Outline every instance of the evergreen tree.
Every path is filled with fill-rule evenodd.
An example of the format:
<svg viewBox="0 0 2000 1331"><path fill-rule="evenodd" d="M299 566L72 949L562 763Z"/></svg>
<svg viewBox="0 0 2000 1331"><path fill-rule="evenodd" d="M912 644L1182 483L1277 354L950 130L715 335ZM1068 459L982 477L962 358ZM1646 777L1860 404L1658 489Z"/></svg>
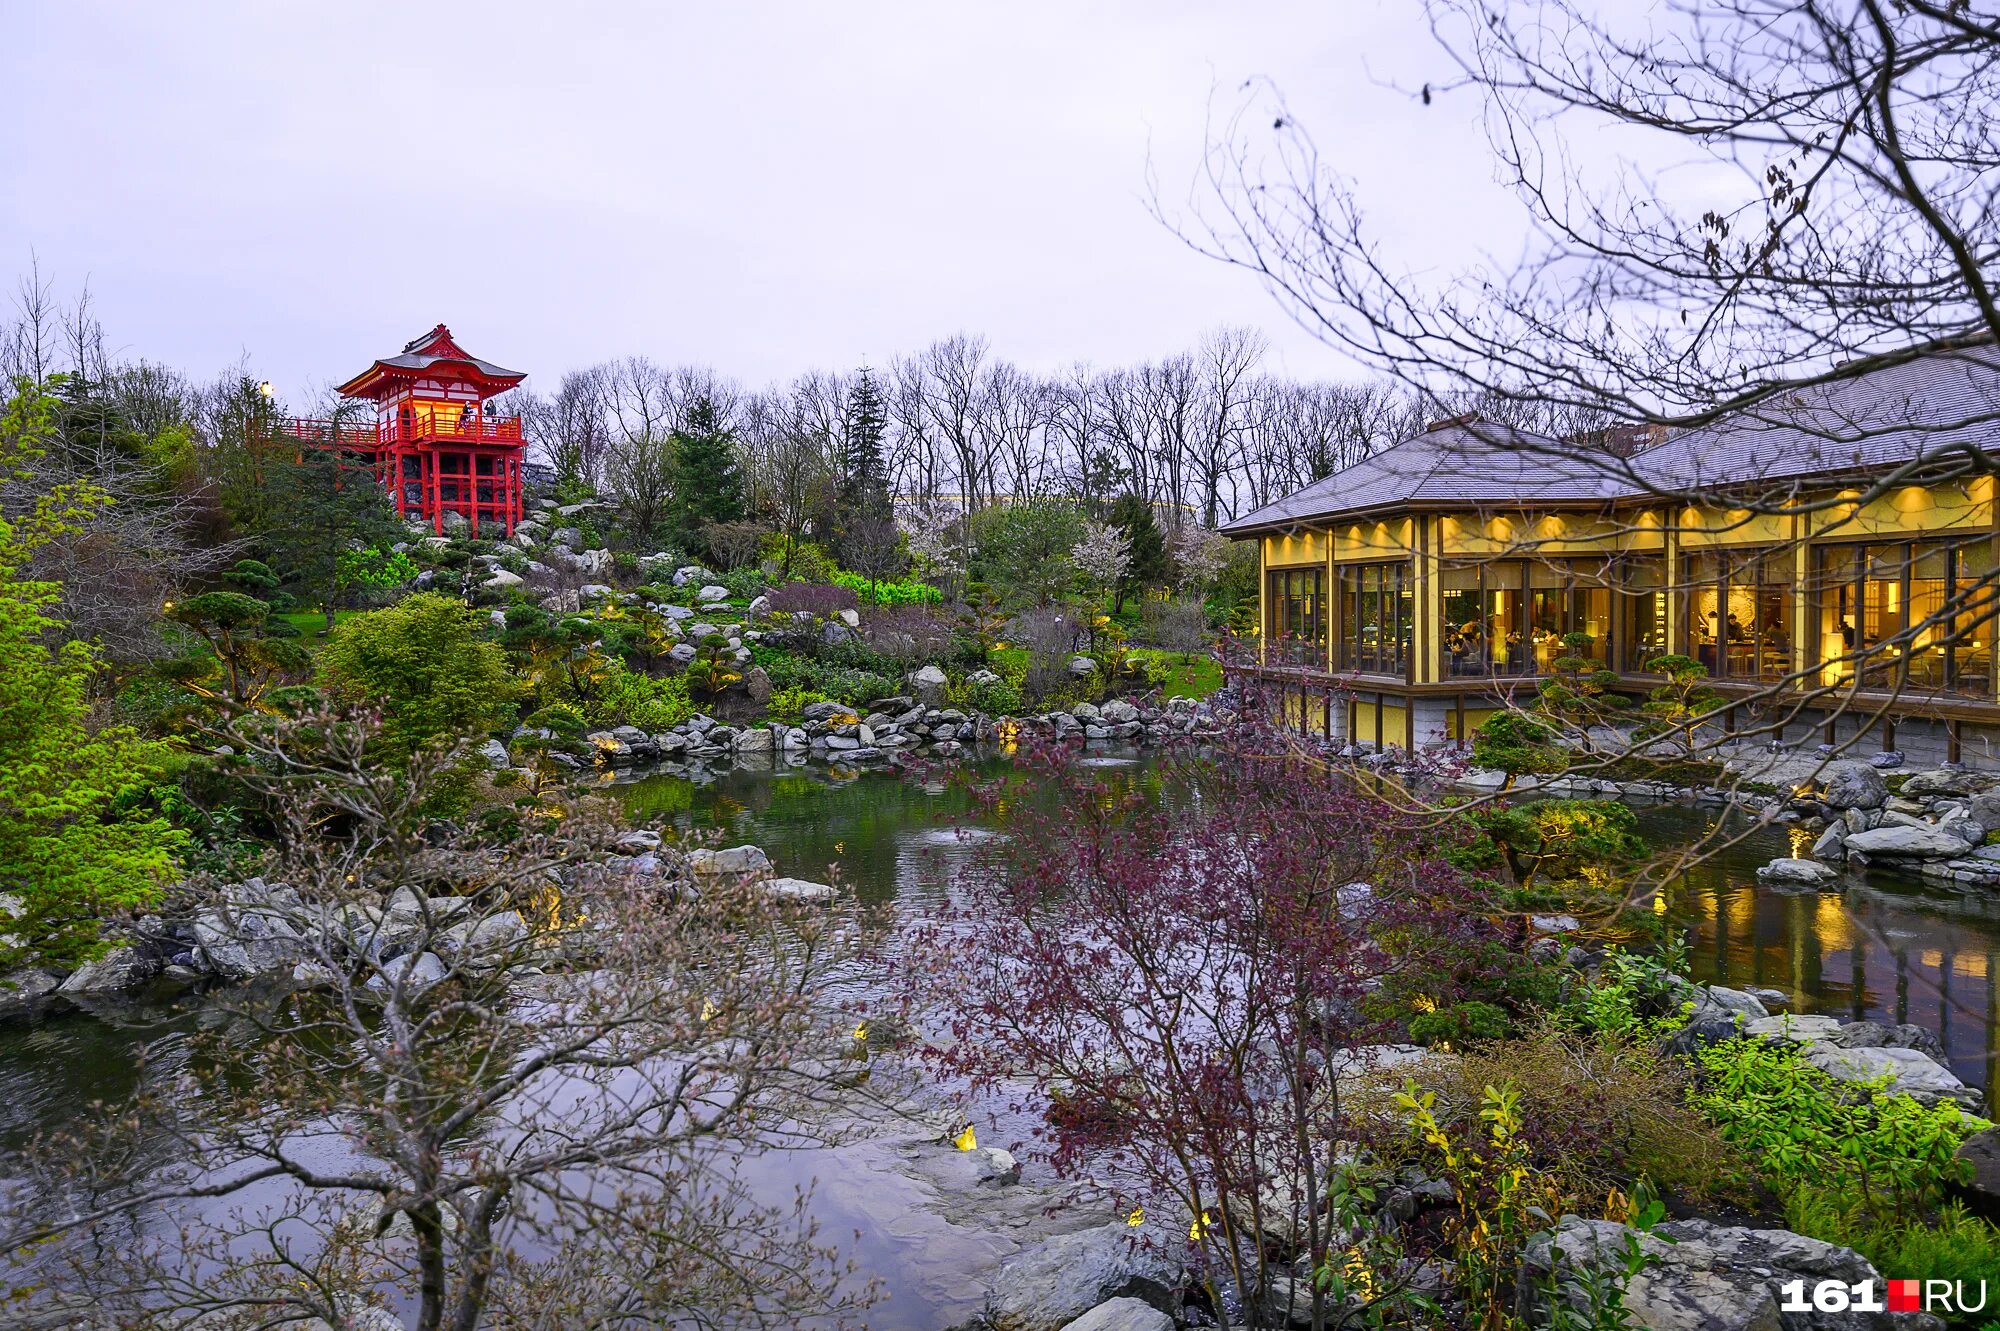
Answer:
<svg viewBox="0 0 2000 1331"><path fill-rule="evenodd" d="M714 524L742 521L746 513L745 488L737 457L734 437L721 421L712 399L702 396L691 406L686 424L672 435L676 464L676 489L670 510L681 539L692 548L708 549L703 530Z"/></svg>
<svg viewBox="0 0 2000 1331"><path fill-rule="evenodd" d="M845 566L865 572L887 567L894 559L896 534L884 447L888 423L886 403L870 371L864 367L848 400L843 422L841 472L836 497L835 555Z"/></svg>
<svg viewBox="0 0 2000 1331"><path fill-rule="evenodd" d="M1173 575L1173 569L1149 502L1129 491L1120 496L1113 506L1109 516L1110 523L1124 531L1129 541L1129 554L1125 572L1116 585L1113 613L1121 612L1127 596L1170 585Z"/></svg>
<svg viewBox="0 0 2000 1331"><path fill-rule="evenodd" d="M342 468L331 451L308 447L291 457L274 452L263 462L259 485L260 507L271 523L255 539L269 566L300 603L321 608L328 632L333 628L335 607L352 582L352 550L387 545L403 534L387 495L365 469Z"/></svg>

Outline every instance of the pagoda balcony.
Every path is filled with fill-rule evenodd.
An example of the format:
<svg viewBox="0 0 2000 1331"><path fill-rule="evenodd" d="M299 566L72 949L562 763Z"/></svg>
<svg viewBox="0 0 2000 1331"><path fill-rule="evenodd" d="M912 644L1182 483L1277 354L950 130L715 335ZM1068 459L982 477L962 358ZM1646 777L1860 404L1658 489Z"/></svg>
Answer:
<svg viewBox="0 0 2000 1331"><path fill-rule="evenodd" d="M336 441L341 449L357 451L373 451L400 445L450 444L520 448L524 442L520 417L475 417L461 421L444 415L425 414L406 420L393 418L361 423L299 418L288 419L277 426L277 434L323 445Z"/></svg>

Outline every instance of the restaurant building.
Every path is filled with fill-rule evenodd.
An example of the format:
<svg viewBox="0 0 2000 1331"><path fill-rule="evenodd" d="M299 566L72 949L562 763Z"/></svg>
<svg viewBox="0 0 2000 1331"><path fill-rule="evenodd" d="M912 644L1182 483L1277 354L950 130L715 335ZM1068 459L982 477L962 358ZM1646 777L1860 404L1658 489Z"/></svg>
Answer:
<svg viewBox="0 0 2000 1331"><path fill-rule="evenodd" d="M1556 440L1469 418L1450 419L1224 526L1226 535L1258 541L1263 598L1257 660L1245 667L1295 726L1361 746L1417 748L1460 743L1507 701L1529 702L1571 633L1589 635L1588 657L1620 677L1619 691L1642 697L1662 681L1649 664L1670 653L1699 660L1726 701L1712 725L1770 738L1896 749L1930 760L2000 760L2000 685L1993 663L1996 552L2000 551L1994 472L2000 469L2000 357L1989 344L1937 350L1669 437Z"/></svg>

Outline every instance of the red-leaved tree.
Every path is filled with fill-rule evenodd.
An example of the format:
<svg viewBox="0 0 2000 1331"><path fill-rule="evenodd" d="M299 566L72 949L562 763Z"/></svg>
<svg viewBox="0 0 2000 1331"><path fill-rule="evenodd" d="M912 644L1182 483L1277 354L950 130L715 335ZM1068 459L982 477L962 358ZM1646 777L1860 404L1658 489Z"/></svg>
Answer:
<svg viewBox="0 0 2000 1331"><path fill-rule="evenodd" d="M1462 878L1436 857L1435 835L1406 825L1352 780L1291 752L1278 735L1250 734L1220 752L1170 759L1155 792L1040 756L1050 799L1022 799L1018 786L993 792L1007 835L963 872L949 904L912 926L903 946L910 992L945 1036L934 1052L941 1072L988 1094L1029 1081L1044 1122L1029 1148L1064 1175L1114 1181L1138 1220L1135 1239L1189 1250L1223 1321L1284 1325L1269 1306L1310 1263L1312 1326L1332 1326L1361 1299L1393 1298L1408 1288L1379 1263L1358 1280L1351 1223L1359 1208L1346 1168L1358 1130L1344 1111L1341 1079L1369 1063L1360 1047L1395 1037L1369 997L1383 988L1439 994L1487 925Z"/></svg>

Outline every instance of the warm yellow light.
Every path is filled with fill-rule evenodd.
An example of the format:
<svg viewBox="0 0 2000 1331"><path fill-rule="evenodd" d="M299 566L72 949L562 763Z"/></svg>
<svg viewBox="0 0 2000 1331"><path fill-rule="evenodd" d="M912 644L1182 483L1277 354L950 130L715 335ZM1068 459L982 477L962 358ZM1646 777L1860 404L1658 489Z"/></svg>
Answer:
<svg viewBox="0 0 2000 1331"><path fill-rule="evenodd" d="M953 1139L953 1143L960 1151L969 1151L976 1148L977 1142L974 1125L968 1124L959 1135Z"/></svg>
<svg viewBox="0 0 2000 1331"><path fill-rule="evenodd" d="M1127 1215L1126 1222L1128 1226L1135 1227L1142 1225L1145 1219L1143 1208L1136 1207Z"/></svg>
<svg viewBox="0 0 2000 1331"><path fill-rule="evenodd" d="M856 1025L853 1031L853 1039L857 1041L866 1042L869 1032L869 1025L865 1020Z"/></svg>
<svg viewBox="0 0 2000 1331"><path fill-rule="evenodd" d="M1210 1212L1203 1209L1190 1225L1189 1234L1190 1241L1200 1241L1213 1225L1213 1218Z"/></svg>
<svg viewBox="0 0 2000 1331"><path fill-rule="evenodd" d="M272 384L268 381L261 381L258 386L258 391L264 398L269 399L274 396L274 389Z"/></svg>
<svg viewBox="0 0 2000 1331"><path fill-rule="evenodd" d="M701 1017L703 1024L711 1021L719 1015L719 1010L711 999L705 999Z"/></svg>
<svg viewBox="0 0 2000 1331"><path fill-rule="evenodd" d="M1425 1013L1435 1012L1437 1006L1436 1001L1431 995L1415 995L1411 1000L1411 1006L1415 1011Z"/></svg>

